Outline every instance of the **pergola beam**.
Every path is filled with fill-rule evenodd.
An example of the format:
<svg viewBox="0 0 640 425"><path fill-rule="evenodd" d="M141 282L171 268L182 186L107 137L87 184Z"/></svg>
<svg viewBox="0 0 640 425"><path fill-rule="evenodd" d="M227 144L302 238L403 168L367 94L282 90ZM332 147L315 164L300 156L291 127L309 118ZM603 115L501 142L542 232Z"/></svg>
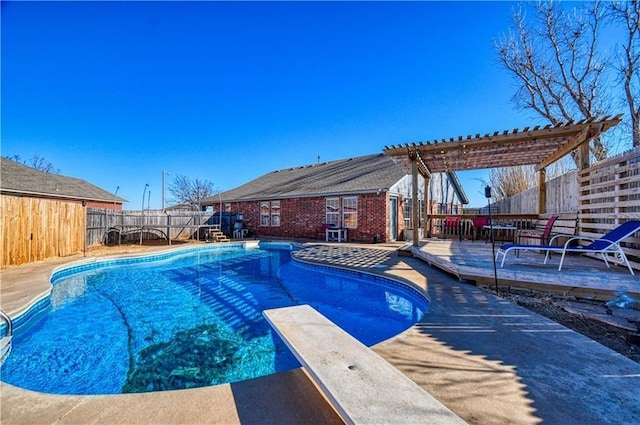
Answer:
<svg viewBox="0 0 640 425"><path fill-rule="evenodd" d="M590 127L586 127L574 136L571 139L542 161L536 165L536 171L539 171L557 161L574 150L578 148L581 144L587 142L587 144L592 137L589 137L590 133Z"/></svg>
<svg viewBox="0 0 640 425"><path fill-rule="evenodd" d="M574 123L548 125L543 128L536 127L532 129L526 128L522 131L516 129L512 131L496 132L473 138L469 135L465 138L461 136L456 139L428 142L420 142L402 145L385 146L385 153L390 156L408 157L415 156L420 159L419 172L424 175L429 173L505 167L521 165L537 165L540 169L553 162L619 123L622 115L610 119L606 117L598 121L592 119Z"/></svg>

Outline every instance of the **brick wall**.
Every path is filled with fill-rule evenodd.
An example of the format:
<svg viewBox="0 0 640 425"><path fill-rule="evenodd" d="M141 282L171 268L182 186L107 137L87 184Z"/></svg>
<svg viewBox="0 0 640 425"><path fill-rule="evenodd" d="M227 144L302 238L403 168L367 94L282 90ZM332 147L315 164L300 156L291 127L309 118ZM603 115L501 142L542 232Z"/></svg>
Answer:
<svg viewBox="0 0 640 425"><path fill-rule="evenodd" d="M280 200L281 223L279 227L260 226L259 201L241 202L231 202L231 210L243 214L244 226L259 237L302 238L324 240L324 234L321 234L323 225L325 221L325 197L312 197L308 198L285 199ZM378 194L367 194L358 196L358 228L348 230L348 240L352 242L372 243L374 235L379 235L381 243L387 241L388 237L387 231L388 227L387 201L388 197L386 193ZM401 209L399 206L398 218L400 233L403 226Z"/></svg>
<svg viewBox="0 0 640 425"><path fill-rule="evenodd" d="M454 204L450 203L446 203L446 212L439 212L438 210L439 202L432 200L430 203L431 209L427 211L429 212L427 213L434 214L452 214L453 206L454 205L458 206L457 207L457 215L462 214L463 210L463 204L462 204L458 202Z"/></svg>
<svg viewBox="0 0 640 425"><path fill-rule="evenodd" d="M100 208L113 210L120 211L122 210L122 204L121 204L116 203L115 206L113 202L88 201L87 200L86 206L90 208Z"/></svg>

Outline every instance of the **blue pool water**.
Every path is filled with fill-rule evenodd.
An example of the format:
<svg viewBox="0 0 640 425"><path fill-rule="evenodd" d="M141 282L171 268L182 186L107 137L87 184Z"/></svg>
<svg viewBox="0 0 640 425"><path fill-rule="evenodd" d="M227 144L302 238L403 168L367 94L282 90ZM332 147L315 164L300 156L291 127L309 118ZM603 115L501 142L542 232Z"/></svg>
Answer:
<svg viewBox="0 0 640 425"><path fill-rule="evenodd" d="M42 311L27 324L19 326L15 334L13 351L1 369L3 381L27 389L56 394L110 394L178 389L240 381L299 367L298 362L262 317L262 310L294 305L309 304L365 344L369 346L402 332L420 319L426 310L427 302L418 292L392 281L363 274L291 262L290 249L237 247L200 249L142 259L116 260L99 265L89 265L65 270L54 275L52 295L37 306Z"/></svg>

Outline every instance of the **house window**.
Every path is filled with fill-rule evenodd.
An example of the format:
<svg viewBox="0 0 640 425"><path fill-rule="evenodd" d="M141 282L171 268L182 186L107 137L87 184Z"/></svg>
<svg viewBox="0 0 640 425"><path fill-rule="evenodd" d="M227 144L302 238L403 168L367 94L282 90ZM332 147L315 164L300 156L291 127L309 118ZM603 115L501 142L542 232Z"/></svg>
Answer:
<svg viewBox="0 0 640 425"><path fill-rule="evenodd" d="M325 222L326 224L338 227L340 226L339 218L340 208L340 198L326 198L325 217Z"/></svg>
<svg viewBox="0 0 640 425"><path fill-rule="evenodd" d="M357 228L358 220L357 222L358 198L356 197L346 197L342 198L326 198L325 203L325 223L332 226L350 228Z"/></svg>
<svg viewBox="0 0 640 425"><path fill-rule="evenodd" d="M280 225L280 201L272 201L271 204L271 226L275 227L279 227Z"/></svg>
<svg viewBox="0 0 640 425"><path fill-rule="evenodd" d="M406 198L404 201L404 221L406 229L413 229L412 223L413 219L412 209L413 207L412 198ZM418 199L418 209L419 213L420 225L422 225L425 214L425 203L422 199Z"/></svg>
<svg viewBox="0 0 640 425"><path fill-rule="evenodd" d="M437 214L447 214L447 204L445 203L438 203L438 210Z"/></svg>
<svg viewBox="0 0 640 425"><path fill-rule="evenodd" d="M260 203L260 226L270 226L270 202L266 201L264 201Z"/></svg>
<svg viewBox="0 0 640 425"><path fill-rule="evenodd" d="M412 199L407 197L404 201L404 227L407 229L412 229L411 220L412 222Z"/></svg>
<svg viewBox="0 0 640 425"><path fill-rule="evenodd" d="M260 202L260 226L271 227L280 227L280 200L276 201L264 201Z"/></svg>
<svg viewBox="0 0 640 425"><path fill-rule="evenodd" d="M357 228L357 197L346 197L342 199L343 207L343 226L347 228Z"/></svg>

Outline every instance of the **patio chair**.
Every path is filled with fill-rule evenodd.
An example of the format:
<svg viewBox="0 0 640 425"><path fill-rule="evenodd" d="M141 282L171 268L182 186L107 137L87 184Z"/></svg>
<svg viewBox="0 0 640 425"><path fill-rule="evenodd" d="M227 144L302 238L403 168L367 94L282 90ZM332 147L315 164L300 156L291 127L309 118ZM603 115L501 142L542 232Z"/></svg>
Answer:
<svg viewBox="0 0 640 425"><path fill-rule="evenodd" d="M477 216L473 218L473 226L474 228L472 234L472 241L474 241L478 239L478 235L481 235L484 231L485 233L484 226L490 225L490 221L488 216Z"/></svg>
<svg viewBox="0 0 640 425"><path fill-rule="evenodd" d="M446 234L449 233L452 235L458 234L461 242L462 240L462 233L460 228L461 220L460 216L447 216L445 219L445 227L443 236L446 237Z"/></svg>
<svg viewBox="0 0 640 425"><path fill-rule="evenodd" d="M551 232L554 224L558 218L558 216L551 216L547 222L545 228L541 233L534 230L523 230L518 233L517 238L517 243L521 244L523 239L535 239L539 240L541 245L549 245L549 239L551 236ZM520 250L516 251L516 256L519 256Z"/></svg>
<svg viewBox="0 0 640 425"><path fill-rule="evenodd" d="M504 267L504 262L508 253L513 250L537 250L546 252L544 264L546 264L551 252L561 253L562 255L558 269L560 271L562 267L566 252L600 254L608 268L610 267L607 255L612 254L617 257L620 263L626 265L633 276L634 272L620 244L623 240L637 232L640 231L640 221L627 221L609 232L598 239L580 236L570 237L563 246L556 246L552 245L554 239L563 235L554 236L550 241L548 245L534 245L512 244L502 245L496 254L496 262L501 254L503 256L500 267ZM592 241L589 245L583 246L571 246L574 242L580 240Z"/></svg>
<svg viewBox="0 0 640 425"><path fill-rule="evenodd" d="M522 243L522 239L535 239L539 240L541 245L549 245L549 240L553 226L555 222L558 218L558 216L551 216L547 222L545 228L541 233L534 230L522 230L518 235L517 239L518 243Z"/></svg>

